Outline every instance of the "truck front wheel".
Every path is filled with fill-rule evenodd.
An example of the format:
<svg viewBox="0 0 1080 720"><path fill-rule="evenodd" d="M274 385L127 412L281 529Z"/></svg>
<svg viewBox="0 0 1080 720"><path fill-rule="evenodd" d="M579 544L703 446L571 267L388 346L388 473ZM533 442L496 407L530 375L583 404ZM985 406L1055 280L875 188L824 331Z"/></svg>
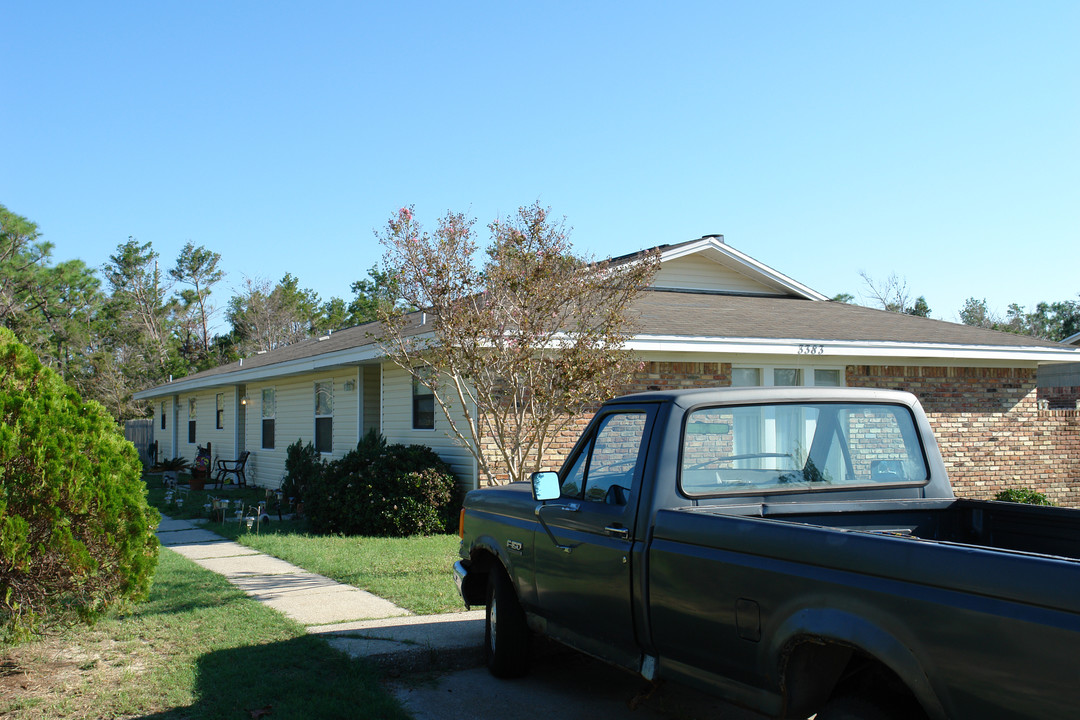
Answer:
<svg viewBox="0 0 1080 720"><path fill-rule="evenodd" d="M487 594L485 634L485 655L489 670L494 676L502 678L518 677L528 672L530 635L523 610L510 580L501 567L494 567L489 574Z"/></svg>

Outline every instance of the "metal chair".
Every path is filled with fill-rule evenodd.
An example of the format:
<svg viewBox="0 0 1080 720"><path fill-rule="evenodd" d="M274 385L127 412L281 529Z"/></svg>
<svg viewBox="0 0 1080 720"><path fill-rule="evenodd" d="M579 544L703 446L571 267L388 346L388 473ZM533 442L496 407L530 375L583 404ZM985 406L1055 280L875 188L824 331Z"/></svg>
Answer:
<svg viewBox="0 0 1080 720"><path fill-rule="evenodd" d="M238 486L246 486L245 465L250 455L250 451L243 451L237 460L233 461L222 460L218 460L216 464L216 474L215 479L216 487L221 487L227 475L234 475Z"/></svg>

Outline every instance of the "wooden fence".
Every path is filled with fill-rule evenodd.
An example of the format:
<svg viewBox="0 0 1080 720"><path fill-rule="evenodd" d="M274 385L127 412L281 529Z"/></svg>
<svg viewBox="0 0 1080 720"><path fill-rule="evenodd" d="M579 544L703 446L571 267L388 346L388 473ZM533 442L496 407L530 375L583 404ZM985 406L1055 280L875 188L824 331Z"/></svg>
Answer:
<svg viewBox="0 0 1080 720"><path fill-rule="evenodd" d="M151 455L156 448L154 438L154 419L135 419L125 421L125 438L134 444L145 467L151 467L156 459Z"/></svg>

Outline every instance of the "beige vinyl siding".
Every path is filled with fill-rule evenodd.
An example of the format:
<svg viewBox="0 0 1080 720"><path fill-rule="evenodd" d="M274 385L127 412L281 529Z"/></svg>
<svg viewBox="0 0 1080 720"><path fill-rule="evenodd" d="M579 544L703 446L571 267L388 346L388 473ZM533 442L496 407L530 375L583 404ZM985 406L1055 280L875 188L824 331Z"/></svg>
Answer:
<svg viewBox="0 0 1080 720"><path fill-rule="evenodd" d="M212 470L216 465L216 460L236 460L238 453L235 446L236 437L235 428L237 420L236 413L236 386L228 386L212 389L209 394L208 423L207 436L212 444ZM222 429L216 429L216 397L219 393L223 395L223 408Z"/></svg>
<svg viewBox="0 0 1080 720"><path fill-rule="evenodd" d="M237 459L234 445L235 407L235 387L212 388L194 393L186 393L178 395L177 432L177 444L176 455L193 462L197 453L197 447L211 443L211 471L218 459L227 460ZM195 443L188 443L189 401L190 397L195 397L197 402L196 430ZM222 430L215 427L216 412L216 395L224 392L225 400ZM167 436L171 440L172 433L170 429Z"/></svg>
<svg viewBox="0 0 1080 720"><path fill-rule="evenodd" d="M247 383L247 393L249 398L245 444L252 453L247 474L250 482L270 488L279 487L284 477L287 448L299 439L304 445L314 442L315 418L314 412L315 382L333 382L333 451L325 459L337 459L356 447L358 440L358 405L360 393L356 387L356 370L343 369L335 373L314 373L283 379L270 383ZM274 388L276 399L275 432L275 446L273 450L263 449L261 434L262 392L263 388ZM345 390L346 380L355 383L352 391Z"/></svg>
<svg viewBox="0 0 1080 720"><path fill-rule="evenodd" d="M383 368L383 434L389 443L425 444L437 452L442 459L451 465L460 483L470 488L475 486L473 457L466 448L459 445L449 435L448 422L440 409L435 408L435 430L413 430L412 425L412 388L411 375L391 363L384 363ZM457 417L456 421L463 432L468 428L464 417Z"/></svg>
<svg viewBox="0 0 1080 720"><path fill-rule="evenodd" d="M663 262L657 273L652 286L660 288L670 288L720 291L745 293L776 294L776 290L768 287L719 263L697 256L689 256Z"/></svg>

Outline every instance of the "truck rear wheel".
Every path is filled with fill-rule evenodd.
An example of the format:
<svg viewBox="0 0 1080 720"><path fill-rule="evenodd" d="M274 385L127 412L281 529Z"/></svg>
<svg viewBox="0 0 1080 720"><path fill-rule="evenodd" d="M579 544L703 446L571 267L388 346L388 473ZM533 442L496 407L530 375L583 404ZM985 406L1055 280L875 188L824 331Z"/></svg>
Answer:
<svg viewBox="0 0 1080 720"><path fill-rule="evenodd" d="M518 677L528 672L530 635L523 610L510 580L501 567L494 567L489 574L487 594L485 634L485 656L489 670L494 676L504 678Z"/></svg>

